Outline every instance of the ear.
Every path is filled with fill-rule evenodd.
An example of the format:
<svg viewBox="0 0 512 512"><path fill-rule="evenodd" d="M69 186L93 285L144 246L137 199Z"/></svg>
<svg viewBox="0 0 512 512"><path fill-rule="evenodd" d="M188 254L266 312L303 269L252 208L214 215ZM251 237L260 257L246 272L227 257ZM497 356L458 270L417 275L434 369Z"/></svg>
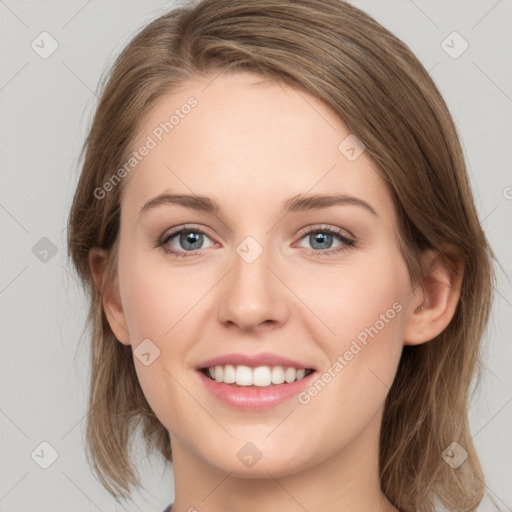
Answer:
<svg viewBox="0 0 512 512"><path fill-rule="evenodd" d="M404 335L404 345L417 345L431 340L441 333L448 325L454 315L459 298L463 274L463 266L460 261L455 265L436 251L429 250L424 253L422 263L427 270L422 289L421 283L415 292L415 298L412 305L412 311L407 320Z"/></svg>
<svg viewBox="0 0 512 512"><path fill-rule="evenodd" d="M94 280L102 301L103 309L113 333L120 342L126 345L130 345L129 336L126 320L122 305L118 286L117 279L114 275L111 259L114 255L103 249L94 246L89 252L89 263Z"/></svg>

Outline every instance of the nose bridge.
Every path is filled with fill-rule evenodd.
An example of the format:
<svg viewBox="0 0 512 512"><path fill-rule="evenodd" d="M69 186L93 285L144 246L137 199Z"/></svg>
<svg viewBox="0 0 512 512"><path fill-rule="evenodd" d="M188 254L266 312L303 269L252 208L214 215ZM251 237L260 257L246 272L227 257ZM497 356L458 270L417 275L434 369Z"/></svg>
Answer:
<svg viewBox="0 0 512 512"><path fill-rule="evenodd" d="M267 236L263 245L254 236L247 236L235 247L232 262L232 268L224 287L219 306L219 321L237 323L240 328L248 329L256 327L260 324L270 321L278 324L284 320L286 313L286 300L284 287L270 269L273 267L273 256Z"/></svg>

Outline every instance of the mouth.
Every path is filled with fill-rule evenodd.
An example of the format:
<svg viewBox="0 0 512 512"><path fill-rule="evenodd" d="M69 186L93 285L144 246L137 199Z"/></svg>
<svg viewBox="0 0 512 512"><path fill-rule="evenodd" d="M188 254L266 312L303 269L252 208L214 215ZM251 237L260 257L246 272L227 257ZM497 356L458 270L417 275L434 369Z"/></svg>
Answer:
<svg viewBox="0 0 512 512"><path fill-rule="evenodd" d="M288 367L279 365L273 366L264 366L252 367L244 365L233 365L227 364L203 368L199 370L204 376L213 381L229 385L233 387L250 388L269 388L286 384L290 384L300 381L316 371L310 368L302 368Z"/></svg>

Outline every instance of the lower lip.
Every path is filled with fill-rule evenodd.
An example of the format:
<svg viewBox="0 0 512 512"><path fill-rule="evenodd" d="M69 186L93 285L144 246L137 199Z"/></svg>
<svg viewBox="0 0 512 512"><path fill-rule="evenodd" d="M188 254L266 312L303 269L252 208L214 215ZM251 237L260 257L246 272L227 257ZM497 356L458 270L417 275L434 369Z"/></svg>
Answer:
<svg viewBox="0 0 512 512"><path fill-rule="evenodd" d="M278 405L301 392L304 388L308 386L312 377L317 373L313 372L299 381L266 387L252 387L236 386L218 382L207 377L200 371L197 372L208 390L217 398L226 404L234 408L245 410L265 410Z"/></svg>

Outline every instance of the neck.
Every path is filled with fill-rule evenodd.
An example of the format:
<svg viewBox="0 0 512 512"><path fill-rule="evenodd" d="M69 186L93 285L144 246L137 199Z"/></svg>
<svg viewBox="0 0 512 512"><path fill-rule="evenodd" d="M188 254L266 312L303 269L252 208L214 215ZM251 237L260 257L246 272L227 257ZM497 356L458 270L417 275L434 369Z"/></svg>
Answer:
<svg viewBox="0 0 512 512"><path fill-rule="evenodd" d="M210 512L235 512L241 510L245 512L295 512L299 510L310 510L363 512L399 512L382 493L378 471L378 449L380 418L378 414L367 428L342 448L319 462L296 472L282 475L271 471L255 472L252 477L240 477L233 471L222 471L188 449L171 435L175 484L175 498L173 512L200 511L206 509Z"/></svg>

